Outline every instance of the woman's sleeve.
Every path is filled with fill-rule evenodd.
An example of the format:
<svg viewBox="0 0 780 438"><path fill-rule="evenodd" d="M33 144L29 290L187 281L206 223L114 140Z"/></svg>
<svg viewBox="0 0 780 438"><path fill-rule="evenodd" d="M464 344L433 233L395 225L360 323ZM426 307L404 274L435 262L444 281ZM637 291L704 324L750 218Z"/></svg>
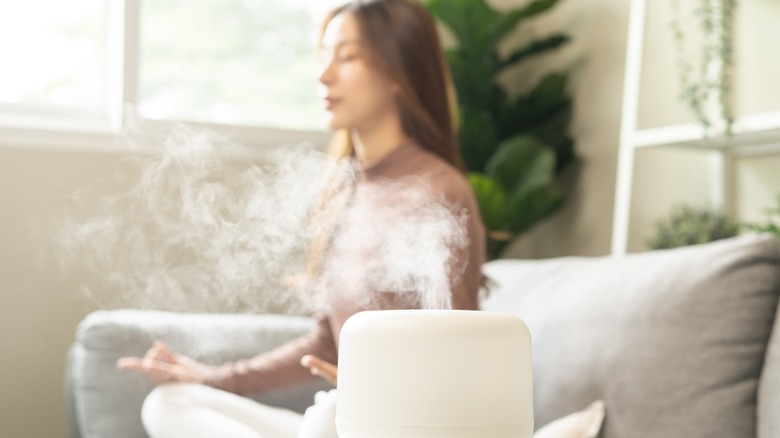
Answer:
<svg viewBox="0 0 780 438"><path fill-rule="evenodd" d="M475 201L469 199L464 204L468 215L466 232L470 243L457 250L454 258L456 262L450 271L450 283L452 290L452 307L456 309L475 310L479 308L478 296L482 278L481 267L485 260L485 233L478 208Z"/></svg>
<svg viewBox="0 0 780 438"><path fill-rule="evenodd" d="M227 363L214 369L212 375L207 378L207 384L214 387L238 394L253 394L314 379L309 370L300 364L301 358L305 355L310 354L332 363L337 363L337 352L328 315L323 314L316 316L316 325L308 334L255 357Z"/></svg>

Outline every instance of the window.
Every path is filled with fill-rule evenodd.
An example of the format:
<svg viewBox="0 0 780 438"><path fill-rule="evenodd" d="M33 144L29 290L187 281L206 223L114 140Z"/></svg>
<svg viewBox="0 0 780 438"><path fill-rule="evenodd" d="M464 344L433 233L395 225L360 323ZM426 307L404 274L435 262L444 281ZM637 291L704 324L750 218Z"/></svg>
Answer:
<svg viewBox="0 0 780 438"><path fill-rule="evenodd" d="M54 131L80 125L69 122L75 118L93 122L84 124L107 134L118 130L124 101L136 108L140 117L167 121L205 122L216 129L230 124L248 137L296 141L321 141L324 129L324 110L316 95L317 68L315 45L320 21L326 11L344 0L71 0L27 0L0 4L0 59L4 60L0 73L0 129L13 130L21 126ZM301 131L311 132L312 138L301 137ZM39 120L31 124L16 122L29 120Z"/></svg>
<svg viewBox="0 0 780 438"><path fill-rule="evenodd" d="M154 118L195 120L222 123L305 129L324 129L322 106L316 96L316 63L314 50L320 15L327 1L201 0L194 2L187 0L149 0L142 3L139 105L141 115ZM319 9L311 8L315 3Z"/></svg>
<svg viewBox="0 0 780 438"><path fill-rule="evenodd" d="M54 0L28 0L19 2L0 2L0 57L3 61L0 71L0 109L21 113L74 114L97 116L102 113L106 97L106 79L105 60L106 42L105 9L103 0L70 0L66 2Z"/></svg>

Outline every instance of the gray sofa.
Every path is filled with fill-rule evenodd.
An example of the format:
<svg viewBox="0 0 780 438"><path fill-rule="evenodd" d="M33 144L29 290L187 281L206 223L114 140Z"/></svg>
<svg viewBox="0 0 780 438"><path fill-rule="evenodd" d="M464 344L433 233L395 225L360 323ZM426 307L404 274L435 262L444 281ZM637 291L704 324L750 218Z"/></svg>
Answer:
<svg viewBox="0 0 780 438"><path fill-rule="evenodd" d="M483 307L487 310L516 313L529 325L533 340L535 416L538 426L580 409L597 399L605 399L607 416L601 435L605 438L780 437L780 329L774 324L780 290L780 242L768 235L746 235L737 238L673 250L642 253L619 258L606 257L590 258L574 257L543 260L497 260L483 267L495 284ZM151 386L142 376L115 371L114 362L121 356L142 354L154 339L165 339L176 349L211 363L246 356L274 347L307 331L312 321L303 317L271 315L203 315L128 310L93 312L80 325L67 363L67 393L71 408L72 437L144 437L139 418L140 405ZM318 382L263 395L261 401L302 411L324 383Z"/></svg>

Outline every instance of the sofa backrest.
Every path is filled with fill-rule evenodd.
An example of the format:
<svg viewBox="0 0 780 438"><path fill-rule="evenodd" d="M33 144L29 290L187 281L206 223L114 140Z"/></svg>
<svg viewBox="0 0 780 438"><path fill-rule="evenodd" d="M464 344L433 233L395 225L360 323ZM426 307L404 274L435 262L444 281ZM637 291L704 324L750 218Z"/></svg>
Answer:
<svg viewBox="0 0 780 438"><path fill-rule="evenodd" d="M496 260L485 265L484 271L497 285L482 307L487 310L510 312L522 317L531 330L533 345L536 422L539 427L555 418L583 408L596 399L605 399L607 415L602 437L606 438L683 436L689 438L720 436L736 437L779 436L768 409L778 412L779 372L763 376L760 400L757 393L780 292L780 244L774 236L750 234L709 244L616 257L580 258L575 257L543 260ZM767 356L767 370L780 368L780 335L776 336Z"/></svg>

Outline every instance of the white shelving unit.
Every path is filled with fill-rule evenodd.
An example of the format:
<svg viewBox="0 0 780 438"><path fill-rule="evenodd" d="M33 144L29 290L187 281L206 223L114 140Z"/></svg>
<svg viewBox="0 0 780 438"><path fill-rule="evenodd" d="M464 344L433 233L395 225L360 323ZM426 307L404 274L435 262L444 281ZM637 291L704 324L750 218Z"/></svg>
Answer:
<svg viewBox="0 0 780 438"><path fill-rule="evenodd" d="M780 111L743 117L735 120L732 135L720 134L706 136L702 125L692 124L637 130L637 124L647 4L647 0L632 0L630 13L622 114L611 248L612 255L619 256L627 252L635 154L638 149L661 147L675 147L699 150L710 160L716 179L710 194L711 204L733 212L734 202L734 161L741 157L780 154Z"/></svg>

